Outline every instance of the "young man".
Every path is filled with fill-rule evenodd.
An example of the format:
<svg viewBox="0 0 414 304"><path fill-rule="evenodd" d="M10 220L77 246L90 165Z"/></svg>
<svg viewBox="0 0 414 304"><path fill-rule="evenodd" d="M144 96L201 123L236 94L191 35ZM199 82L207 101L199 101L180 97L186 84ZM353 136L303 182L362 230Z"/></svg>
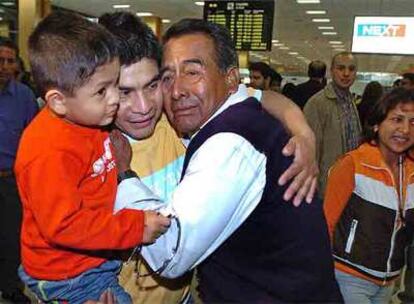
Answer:
<svg viewBox="0 0 414 304"><path fill-rule="evenodd" d="M357 62L355 56L348 52L341 52L332 57L331 68L332 82L328 84L325 88L311 97L304 107L304 113L308 122L315 133L318 165L321 172L318 181L319 195L323 198L329 168L333 165L337 158L345 153L354 149L359 145L361 133L361 127L357 109L352 95L350 89L356 78L357 68Z"/></svg>
<svg viewBox="0 0 414 304"><path fill-rule="evenodd" d="M160 241L143 250L143 254L154 270L169 278L178 276L207 259L200 269L202 273L200 286L204 289L203 300L219 302L225 300L247 301L292 300L341 300L334 279L328 239L320 202L311 205L303 204L297 209L290 204L282 202L285 188L275 186L275 180L290 164L281 154L286 137L282 127L261 110L260 104L251 99L241 103L247 94L234 94L238 88L237 56L226 31L216 25L197 20L184 20L167 32L162 82L166 110L170 120L177 130L191 138L189 149L186 153L182 180L167 205L167 210L177 216L180 225L174 225ZM289 269L282 270L282 260L266 257L267 253L278 251L277 245L291 249L302 246L300 251L282 253L285 258L300 261L306 256L306 263L299 262L301 267L292 267L292 272L301 273L299 282L294 282L298 290L291 292L275 283L292 284L278 279L289 273ZM131 194L116 198L122 208L125 199L135 199L137 194L145 197L145 193L129 189ZM212 264L228 265L227 271L210 272ZM127 179L120 184L120 190L125 191L131 183L137 185L137 180ZM222 126L213 124L216 120L221 122L222 116L229 132L220 132ZM291 221L296 211L304 216L300 221ZM293 248L283 242L285 233L288 241L293 235ZM233 233L242 236L237 246L234 238L229 236ZM251 235L241 228L245 225L253 229ZM211 293L216 287L227 294ZM260 244L255 242L258 236L265 237ZM259 266L262 257L269 262ZM275 286L273 291L264 285ZM278 234L275 225L281 225ZM313 223L302 226L308 220ZM265 140L257 142L259 136ZM251 285L248 278L255 280ZM265 213L269 219L262 218Z"/></svg>
<svg viewBox="0 0 414 304"><path fill-rule="evenodd" d="M44 302L61 301L72 303L83 303L88 300L97 300L109 288L118 303L131 303L131 299L118 283L117 275L121 264L110 255L110 250L131 248L142 243L150 243L168 228L169 220L153 212L133 211L123 211L113 214L113 208L117 187L117 169L108 132L103 128L112 122L117 112L119 101L118 81L119 71L119 60L114 38L105 28L78 15L65 13L53 13L40 22L29 38L30 60L34 79L47 105L24 132L20 145L15 166L16 175L23 206L23 218L21 239L22 249L22 266L18 273L25 284Z"/></svg>
<svg viewBox="0 0 414 304"><path fill-rule="evenodd" d="M127 13L104 14L98 21L118 37L118 44L120 52L121 69L119 83L121 94L120 106L115 123L120 130L129 137L133 149L131 168L138 173L144 183L163 199L168 200L179 181L185 152L185 148L166 118L162 113L162 97L160 83L159 67L161 59L161 48L156 38L148 27L141 22L137 17ZM300 111L281 95L265 93L263 104L288 125L294 136L286 150L295 149L296 158L294 175L299 175L292 187L286 192L287 198L299 189L297 200L300 201L305 195L309 201L313 194L312 181L314 176L312 155L313 145L312 136ZM155 275L136 279L134 272L136 261L124 265L120 278L122 284L131 295L135 302L147 301L149 303L161 302L166 303L180 302L189 280L185 278L179 280L167 280ZM141 263L141 272L148 272ZM148 291L144 288L149 286Z"/></svg>

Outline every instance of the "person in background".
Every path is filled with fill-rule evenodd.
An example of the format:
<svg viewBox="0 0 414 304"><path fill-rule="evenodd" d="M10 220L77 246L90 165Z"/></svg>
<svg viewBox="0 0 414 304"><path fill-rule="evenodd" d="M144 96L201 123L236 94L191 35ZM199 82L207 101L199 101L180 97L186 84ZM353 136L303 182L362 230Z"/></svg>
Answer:
<svg viewBox="0 0 414 304"><path fill-rule="evenodd" d="M414 73L404 73L402 76L401 82L401 86L407 89L414 89Z"/></svg>
<svg viewBox="0 0 414 304"><path fill-rule="evenodd" d="M292 100L295 94L296 86L294 83L289 83L291 82L287 83L283 86L282 93L283 95Z"/></svg>
<svg viewBox="0 0 414 304"><path fill-rule="evenodd" d="M366 120L363 144L337 161L330 171L325 195L324 208L332 243L337 279L346 303L390 303L394 281L398 278L405 263L404 252L413 236L414 220L414 160L406 154L414 143L414 92L400 88L384 96L375 106Z"/></svg>
<svg viewBox="0 0 414 304"><path fill-rule="evenodd" d="M322 198L325 190L327 175L329 169L339 156L358 147L360 142L361 128L357 110L350 89L356 78L357 68L357 62L355 56L348 52L341 52L332 57L331 68L332 82L327 85L324 89L313 95L305 105L304 110L305 117L313 130L316 138L317 156L317 160L321 173L318 180L319 192Z"/></svg>
<svg viewBox="0 0 414 304"><path fill-rule="evenodd" d="M0 37L0 204L1 208L0 217L0 289L3 299L21 303L28 303L29 301L23 294L21 289L22 285L17 275L17 269L20 262L20 248L19 244L21 217L21 204L13 171L18 144L23 131L34 117L38 110L33 92L26 86L14 80L18 55L18 50L15 44L8 38Z"/></svg>
<svg viewBox="0 0 414 304"><path fill-rule="evenodd" d="M271 68L271 78L270 82L269 89L270 90L280 93L281 91L281 84L283 80L283 78L278 72Z"/></svg>
<svg viewBox="0 0 414 304"><path fill-rule="evenodd" d="M384 93L384 91L383 87L380 83L376 81L372 81L367 84L362 95L361 100L357 107L361 124L363 127L365 123L371 110L374 106L377 101L381 98Z"/></svg>
<svg viewBox="0 0 414 304"><path fill-rule="evenodd" d="M308 72L309 80L296 86L295 93L293 97L294 102L302 109L303 109L306 103L309 99L311 97L318 92L324 88L326 84L325 82L326 78L326 64L320 60L316 60L309 63L308 68Z"/></svg>
<svg viewBox="0 0 414 304"><path fill-rule="evenodd" d="M114 214L113 207L117 190L117 166L108 132L104 127L112 123L119 106L118 80L120 67L116 42L112 34L100 25L89 21L82 16L70 13L55 12L49 15L39 23L29 38L29 56L34 79L47 104L24 132L17 155L15 166L16 177L23 205L23 215L21 239L22 249L22 265L19 269L20 278L42 302L54 302L83 303L88 300L99 300L102 294L109 289L118 303L132 303L131 298L119 284L117 277L121 264L113 255L113 250L120 250L134 247L143 243L151 243L168 228L170 220L152 211L124 210Z"/></svg>
<svg viewBox="0 0 414 304"><path fill-rule="evenodd" d="M272 78L272 71L271 67L267 64L263 62L253 62L249 64L250 80L250 86L255 89L264 90L268 90L270 89L270 85Z"/></svg>
<svg viewBox="0 0 414 304"><path fill-rule="evenodd" d="M397 88L401 86L401 78L399 78L395 80L392 85L392 89L393 89Z"/></svg>

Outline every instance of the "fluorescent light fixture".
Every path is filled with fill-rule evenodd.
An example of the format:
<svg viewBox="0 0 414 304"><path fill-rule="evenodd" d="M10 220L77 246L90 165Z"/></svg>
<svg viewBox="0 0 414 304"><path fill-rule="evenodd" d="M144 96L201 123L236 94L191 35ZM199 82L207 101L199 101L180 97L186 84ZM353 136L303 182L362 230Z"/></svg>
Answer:
<svg viewBox="0 0 414 304"><path fill-rule="evenodd" d="M284 46L282 46L278 49L284 50L288 50L291 48Z"/></svg>
<svg viewBox="0 0 414 304"><path fill-rule="evenodd" d="M282 43L273 43L273 46L279 47L283 47L285 45Z"/></svg>
<svg viewBox="0 0 414 304"><path fill-rule="evenodd" d="M321 15L326 14L326 11L324 10L310 10L306 11L306 14L313 15Z"/></svg>
<svg viewBox="0 0 414 304"><path fill-rule="evenodd" d="M272 40L272 43L278 43L280 41L278 40L274 40L276 39Z"/></svg>
<svg viewBox="0 0 414 304"><path fill-rule="evenodd" d="M316 4L320 3L320 0L297 0L295 1L299 4Z"/></svg>
<svg viewBox="0 0 414 304"><path fill-rule="evenodd" d="M169 19L162 19L162 23L169 23L172 21Z"/></svg>
<svg viewBox="0 0 414 304"><path fill-rule="evenodd" d="M154 15L150 12L138 12L135 14L139 17L145 17L152 16Z"/></svg>
<svg viewBox="0 0 414 304"><path fill-rule="evenodd" d="M288 54L293 55L297 55L300 53L296 52L290 52Z"/></svg>
<svg viewBox="0 0 414 304"><path fill-rule="evenodd" d="M326 23L330 22L330 19L328 18L314 18L313 17L312 22L321 23Z"/></svg>
<svg viewBox="0 0 414 304"><path fill-rule="evenodd" d="M112 7L115 9L126 9L130 8L130 5L128 4L114 4Z"/></svg>
<svg viewBox="0 0 414 304"><path fill-rule="evenodd" d="M16 4L13 2L2 2L1 5L6 6L13 6Z"/></svg>
<svg viewBox="0 0 414 304"><path fill-rule="evenodd" d="M322 35L337 35L337 32L322 32Z"/></svg>
<svg viewBox="0 0 414 304"><path fill-rule="evenodd" d="M341 44L342 46L343 42L339 41L330 41L328 42L332 45L337 45Z"/></svg>
<svg viewBox="0 0 414 304"><path fill-rule="evenodd" d="M197 1L196 0L195 5L202 6L204 6L205 2L204 4L204 1Z"/></svg>
<svg viewBox="0 0 414 304"><path fill-rule="evenodd" d="M335 28L332 26L318 26L318 29L323 30L332 30Z"/></svg>

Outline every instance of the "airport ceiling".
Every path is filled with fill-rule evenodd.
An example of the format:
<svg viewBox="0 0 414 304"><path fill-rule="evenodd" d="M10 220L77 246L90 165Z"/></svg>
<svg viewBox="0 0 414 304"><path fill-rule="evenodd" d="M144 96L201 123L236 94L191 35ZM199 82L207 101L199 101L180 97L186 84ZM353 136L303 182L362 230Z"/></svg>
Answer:
<svg viewBox="0 0 414 304"><path fill-rule="evenodd" d="M250 55L250 59L256 61L263 59L270 59L271 64L276 66L282 65L285 71L294 73L306 71L309 60L319 59L329 63L333 53L337 52L328 41L334 40L343 42L343 49L350 51L354 16L380 15L391 16L414 16L414 0L322 0L316 4L298 4L296 0L275 0L275 13L273 33L273 39L278 40L279 45L273 46L271 52L256 52ZM98 16L105 12L120 10L112 8L114 4L127 4L131 6L125 10L133 12L149 12L164 19L168 19L173 23L184 17L202 17L203 7L190 0L82 0L52 0L52 5L61 7L94 16ZM359 70L367 72L389 72L400 73L414 68L414 56L368 55L358 55L359 65ZM322 36L323 31L317 26L330 26L334 28L328 31L337 33L337 35ZM331 22L322 24L311 22L314 17L330 18ZM306 14L307 10L325 10L326 14L317 16ZM164 24L163 28L168 28L168 24ZM299 54L289 54L295 52Z"/></svg>

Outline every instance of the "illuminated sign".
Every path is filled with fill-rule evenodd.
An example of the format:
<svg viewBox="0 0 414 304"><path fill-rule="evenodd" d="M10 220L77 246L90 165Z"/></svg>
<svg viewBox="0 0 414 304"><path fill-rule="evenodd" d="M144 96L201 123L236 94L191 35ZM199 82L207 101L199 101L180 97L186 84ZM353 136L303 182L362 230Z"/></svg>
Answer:
<svg viewBox="0 0 414 304"><path fill-rule="evenodd" d="M372 37L381 37L379 36L388 37L403 37L405 36L406 26L403 24L394 25L384 24L359 24L358 27L357 35L359 36Z"/></svg>
<svg viewBox="0 0 414 304"><path fill-rule="evenodd" d="M414 17L373 16L355 16L354 21L352 43L351 51L357 53L376 54L405 55L414 55Z"/></svg>

